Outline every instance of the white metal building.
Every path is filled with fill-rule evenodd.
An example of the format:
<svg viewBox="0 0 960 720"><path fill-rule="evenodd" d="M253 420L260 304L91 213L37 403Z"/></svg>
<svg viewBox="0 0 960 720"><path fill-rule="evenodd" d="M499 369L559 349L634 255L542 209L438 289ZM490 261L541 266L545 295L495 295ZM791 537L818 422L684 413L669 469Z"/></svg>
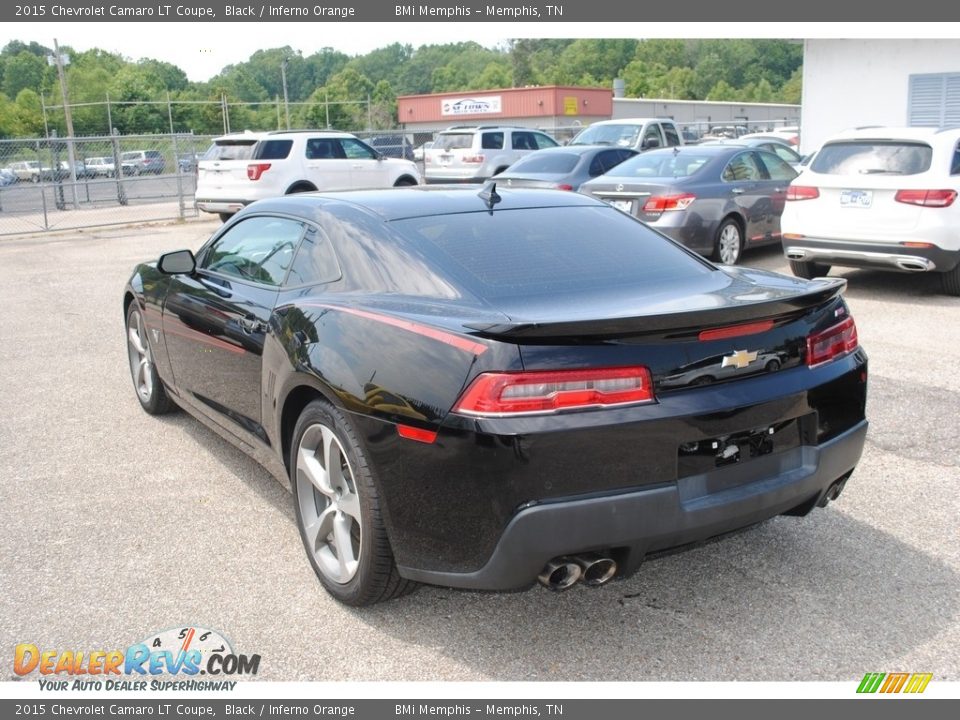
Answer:
<svg viewBox="0 0 960 720"><path fill-rule="evenodd" d="M918 39L896 40L844 39L809 39L804 41L803 91L801 117L801 152L815 151L829 136L848 128L873 125L960 127L960 39Z"/></svg>

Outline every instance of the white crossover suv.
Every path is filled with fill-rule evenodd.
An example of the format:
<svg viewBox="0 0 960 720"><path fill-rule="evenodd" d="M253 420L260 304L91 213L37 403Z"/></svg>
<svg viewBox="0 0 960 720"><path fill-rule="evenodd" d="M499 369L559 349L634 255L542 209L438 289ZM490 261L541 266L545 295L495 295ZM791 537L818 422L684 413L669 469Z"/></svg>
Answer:
<svg viewBox="0 0 960 720"><path fill-rule="evenodd" d="M960 296L960 201L960 129L940 130L933 128L870 128L845 131L827 141L788 189L781 221L784 252L795 275L806 278L828 274L831 266L865 267L905 272L940 272L945 293Z"/></svg>
<svg viewBox="0 0 960 720"><path fill-rule="evenodd" d="M301 192L379 188L421 184L421 177L417 165L411 161L384 156L351 134L337 131L299 130L261 133L246 132L217 138L198 163L196 203L199 210L218 214L224 220L255 200Z"/></svg>

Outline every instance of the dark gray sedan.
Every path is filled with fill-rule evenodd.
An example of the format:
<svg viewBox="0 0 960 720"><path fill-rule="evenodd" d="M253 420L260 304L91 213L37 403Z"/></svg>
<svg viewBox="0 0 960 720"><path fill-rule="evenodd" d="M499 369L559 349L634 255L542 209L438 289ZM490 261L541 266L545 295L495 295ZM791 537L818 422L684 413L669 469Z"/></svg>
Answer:
<svg viewBox="0 0 960 720"><path fill-rule="evenodd" d="M539 150L520 159L503 172L494 177L496 181L510 187L525 187L550 188L577 191L584 182L604 174L622 162L638 154L634 149L596 145L585 145L550 148Z"/></svg>
<svg viewBox="0 0 960 720"><path fill-rule="evenodd" d="M736 264L745 248L766 243L779 242L781 238L780 219L784 206L787 187L797 173L788 163L770 152L733 145L698 145L648 151L620 164L603 176L585 183L580 191L605 201L697 252L728 265Z"/></svg>

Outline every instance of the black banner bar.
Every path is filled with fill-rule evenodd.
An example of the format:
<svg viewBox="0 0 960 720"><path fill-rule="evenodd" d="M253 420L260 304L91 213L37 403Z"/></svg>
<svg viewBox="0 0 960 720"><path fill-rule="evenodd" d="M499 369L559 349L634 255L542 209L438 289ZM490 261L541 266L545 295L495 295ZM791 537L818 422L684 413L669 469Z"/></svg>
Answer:
<svg viewBox="0 0 960 720"><path fill-rule="evenodd" d="M64 0L43 2L4 4L0 7L0 22L267 22L479 22L572 23L595 22L806 22L822 20L831 22L935 22L939 24L960 19L960 4L933 0L914 0L908 4L878 3L873 0L849 0L840 4L829 0L806 0L802 3L771 2L767 0L730 0L722 4L712 0L688 0L682 3L654 2L628 3L622 0L527 2L520 0L460 0L416 2L407 0L271 0L267 2L225 2L221 0L194 0L182 3L166 0ZM792 36L790 25L769 29L785 36Z"/></svg>
<svg viewBox="0 0 960 720"><path fill-rule="evenodd" d="M555 718L559 720L634 720L670 718L752 719L807 720L812 717L861 717L873 720L923 720L956 717L960 704L959 700L881 699L820 700L675 700L587 699L550 701L497 699L449 700L372 699L362 700L316 699L292 700L179 700L174 698L155 700L84 700L44 698L32 701L0 700L0 716L7 718L32 718L36 720L71 718L149 717L156 718L296 718L304 720L329 720L335 718L359 718L366 720L465 718L480 720L511 718Z"/></svg>

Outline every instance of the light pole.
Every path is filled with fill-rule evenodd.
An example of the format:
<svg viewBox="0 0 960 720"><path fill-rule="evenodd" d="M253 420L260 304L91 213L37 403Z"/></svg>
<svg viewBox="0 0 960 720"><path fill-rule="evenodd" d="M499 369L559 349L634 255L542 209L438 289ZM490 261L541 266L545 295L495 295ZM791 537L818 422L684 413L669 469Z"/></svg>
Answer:
<svg viewBox="0 0 960 720"><path fill-rule="evenodd" d="M69 64L69 56L60 54L58 43L54 37L54 53L52 57L48 56L48 63L56 65L62 93L62 99L65 115L67 135L67 143L69 170L73 192L73 206L77 209L79 201L77 191L76 163L74 143L74 133L71 108L69 104L64 67L65 64ZM60 168L52 168L55 178Z"/></svg>
<svg viewBox="0 0 960 720"><path fill-rule="evenodd" d="M290 128L289 105L288 98L288 94L286 74L286 70L288 59L284 58L281 64L281 70L283 91L286 128L288 131Z"/></svg>

